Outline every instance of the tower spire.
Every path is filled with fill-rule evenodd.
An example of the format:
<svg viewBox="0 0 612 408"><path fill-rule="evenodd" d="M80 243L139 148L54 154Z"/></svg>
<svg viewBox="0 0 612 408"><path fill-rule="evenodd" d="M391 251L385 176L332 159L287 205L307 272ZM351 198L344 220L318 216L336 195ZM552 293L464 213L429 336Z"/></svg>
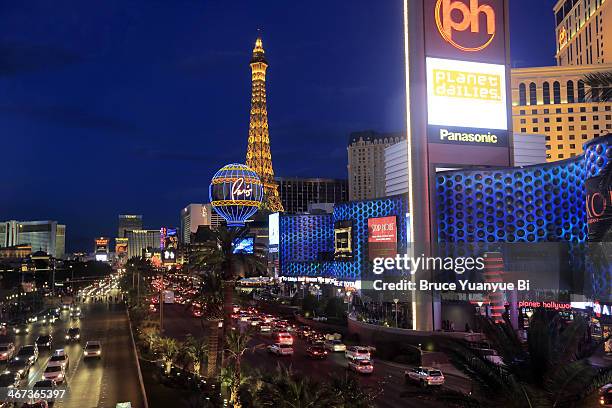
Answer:
<svg viewBox="0 0 612 408"><path fill-rule="evenodd" d="M264 197L262 205L273 212L283 211L278 191L278 187L275 181L271 155L267 111L266 90L265 86L266 72L268 66L261 37L258 34L250 63L252 74L252 91L248 145L247 149L246 164L258 174L264 186Z"/></svg>

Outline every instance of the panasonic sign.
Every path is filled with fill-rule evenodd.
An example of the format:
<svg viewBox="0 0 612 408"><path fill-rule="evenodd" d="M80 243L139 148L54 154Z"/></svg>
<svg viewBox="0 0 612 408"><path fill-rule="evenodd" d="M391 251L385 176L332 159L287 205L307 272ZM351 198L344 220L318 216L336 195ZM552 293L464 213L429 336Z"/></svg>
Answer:
<svg viewBox="0 0 612 408"><path fill-rule="evenodd" d="M453 142L467 142L471 143L494 144L498 144L498 136L495 134L491 134L491 132L483 133L472 133L452 132L447 129L442 128L439 133L440 141L444 142L448 141Z"/></svg>

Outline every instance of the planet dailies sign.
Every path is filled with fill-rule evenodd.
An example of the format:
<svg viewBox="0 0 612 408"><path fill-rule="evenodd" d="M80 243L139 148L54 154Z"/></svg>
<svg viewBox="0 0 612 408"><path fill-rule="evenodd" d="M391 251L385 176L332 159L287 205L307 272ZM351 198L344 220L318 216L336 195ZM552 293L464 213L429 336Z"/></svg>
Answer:
<svg viewBox="0 0 612 408"><path fill-rule="evenodd" d="M223 167L213 176L209 189L209 198L212 206L218 214L226 220L228 226L244 226L246 220L257 212L263 198L263 185L257 173L246 165L233 163Z"/></svg>

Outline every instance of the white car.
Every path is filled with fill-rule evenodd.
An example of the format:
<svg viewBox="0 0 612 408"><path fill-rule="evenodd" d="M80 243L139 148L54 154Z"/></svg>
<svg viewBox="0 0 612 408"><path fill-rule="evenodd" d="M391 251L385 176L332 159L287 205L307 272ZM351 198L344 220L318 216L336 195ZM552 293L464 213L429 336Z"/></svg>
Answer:
<svg viewBox="0 0 612 408"><path fill-rule="evenodd" d="M266 323L262 323L259 327L259 331L262 332L269 332L271 331L271 327L270 325Z"/></svg>
<svg viewBox="0 0 612 408"><path fill-rule="evenodd" d="M4 344L0 344L0 361L7 361L7 362L14 356L15 352L15 345L12 343L2 343Z"/></svg>
<svg viewBox="0 0 612 408"><path fill-rule="evenodd" d="M481 349L474 349L478 352L487 360L496 365L504 365L502 358L498 355L496 350L492 349L487 349L483 348Z"/></svg>
<svg viewBox="0 0 612 408"><path fill-rule="evenodd" d="M290 333L285 331L280 331L282 332L277 332L275 338L276 338L276 342L282 344L293 345L293 337Z"/></svg>
<svg viewBox="0 0 612 408"><path fill-rule="evenodd" d="M361 374L371 374L373 371L373 365L370 360L358 359L349 359L348 364L348 368L351 370Z"/></svg>
<svg viewBox="0 0 612 408"><path fill-rule="evenodd" d="M64 349L57 349L50 358L47 364L47 367L58 366L60 366L66 370L68 369L69 365L69 358L67 354L65 353Z"/></svg>
<svg viewBox="0 0 612 408"><path fill-rule="evenodd" d="M101 345L99 341L88 341L85 346L84 349L84 358L101 358Z"/></svg>
<svg viewBox="0 0 612 408"><path fill-rule="evenodd" d="M358 346L351 346L346 349L345 353L345 357L350 360L370 360L371 358L370 349L366 347Z"/></svg>
<svg viewBox="0 0 612 408"><path fill-rule="evenodd" d="M62 383L65 379L65 369L61 366L47 366L43 374L43 380L51 380L55 382L56 383Z"/></svg>
<svg viewBox="0 0 612 408"><path fill-rule="evenodd" d="M440 370L435 368L429 367L418 367L405 371L405 377L406 381L410 381L417 382L423 386L436 385L443 385L445 381L444 376Z"/></svg>
<svg viewBox="0 0 612 408"><path fill-rule="evenodd" d="M326 340L324 343L324 347L329 350L335 352L345 352L346 350L346 345L340 340Z"/></svg>
<svg viewBox="0 0 612 408"><path fill-rule="evenodd" d="M274 354L279 355L292 355L294 351L292 345L286 344L275 343L273 344L268 346L268 351Z"/></svg>

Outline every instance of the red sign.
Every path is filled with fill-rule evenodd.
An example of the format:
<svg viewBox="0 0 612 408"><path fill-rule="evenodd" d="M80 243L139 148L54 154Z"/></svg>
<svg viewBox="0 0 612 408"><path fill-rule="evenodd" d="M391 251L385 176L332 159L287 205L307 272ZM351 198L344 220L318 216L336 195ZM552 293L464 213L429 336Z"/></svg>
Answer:
<svg viewBox="0 0 612 408"><path fill-rule="evenodd" d="M567 303L561 303L553 301L546 302L546 301L542 302L536 301L521 301L517 304L519 308L524 307L536 308L543 307L547 309L560 310L571 310L571 304Z"/></svg>
<svg viewBox="0 0 612 408"><path fill-rule="evenodd" d="M394 257L397 253L397 225L395 216L389 216L391 217L372 218L368 219L368 228L369 232L368 239L369 256L370 260L377 258Z"/></svg>

